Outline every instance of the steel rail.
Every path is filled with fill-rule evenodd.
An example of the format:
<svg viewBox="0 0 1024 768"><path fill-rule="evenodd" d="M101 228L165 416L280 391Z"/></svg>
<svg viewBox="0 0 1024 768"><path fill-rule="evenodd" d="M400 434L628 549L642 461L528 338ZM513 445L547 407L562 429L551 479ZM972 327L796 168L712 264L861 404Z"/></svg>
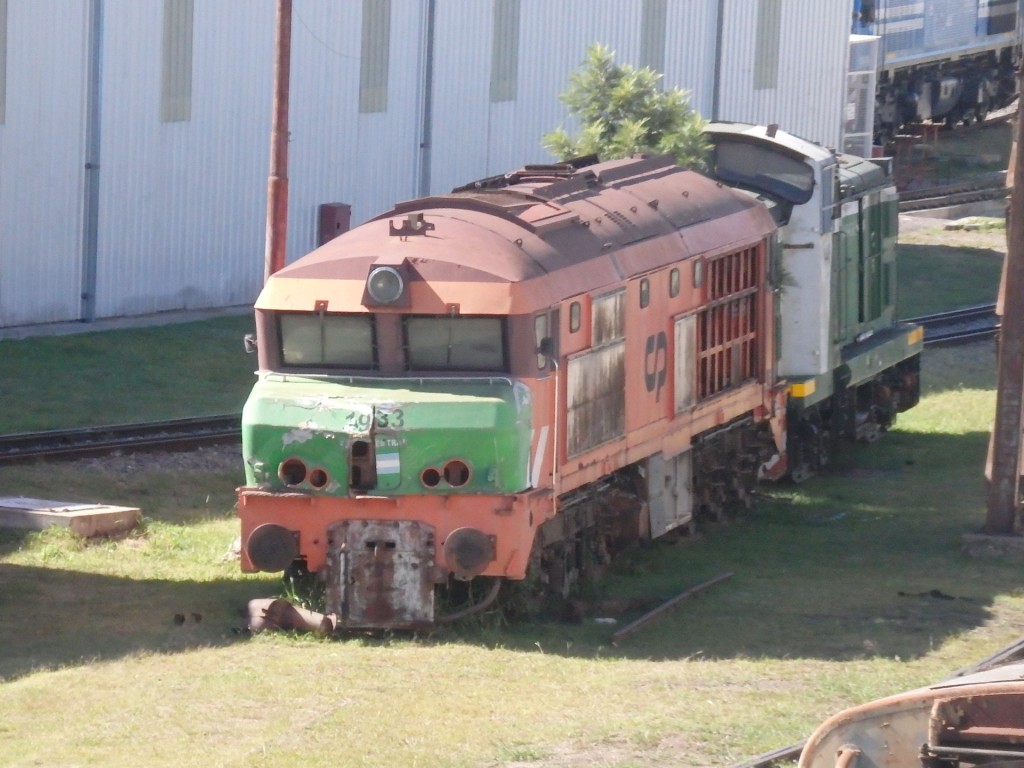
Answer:
<svg viewBox="0 0 1024 768"><path fill-rule="evenodd" d="M999 171L978 176L966 181L932 187L907 190L900 192L900 199L901 203L933 198L937 198L950 194L956 194L981 190L1006 189L1006 171Z"/></svg>
<svg viewBox="0 0 1024 768"><path fill-rule="evenodd" d="M239 414L233 414L144 423L99 426L74 429L0 435L0 465L40 459L55 459L59 460L111 454L118 451L138 452L161 450L186 450L201 445L223 444L239 441L241 432L241 418Z"/></svg>
<svg viewBox="0 0 1024 768"><path fill-rule="evenodd" d="M915 323L922 326L925 332L924 343L928 345L946 343L962 343L992 336L999 330L999 319L995 312L996 307L995 303L986 303L918 317L905 319L905 322Z"/></svg>
<svg viewBox="0 0 1024 768"><path fill-rule="evenodd" d="M975 202L1004 199L1008 194L1008 189L1004 186L996 186L992 185L965 189L952 189L946 190L941 188L925 190L920 190L914 193L901 193L898 210L903 213L941 208Z"/></svg>

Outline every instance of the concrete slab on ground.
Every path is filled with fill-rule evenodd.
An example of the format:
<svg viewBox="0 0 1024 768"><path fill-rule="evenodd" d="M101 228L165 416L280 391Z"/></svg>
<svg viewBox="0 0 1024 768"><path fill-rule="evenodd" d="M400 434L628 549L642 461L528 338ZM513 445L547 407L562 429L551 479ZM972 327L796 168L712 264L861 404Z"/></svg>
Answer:
<svg viewBox="0 0 1024 768"><path fill-rule="evenodd" d="M82 503L36 499L24 497L0 497L0 527L40 530L53 526L63 526L84 537L106 536L122 534L135 528L141 523L141 511L137 508L117 506L99 503Z"/></svg>

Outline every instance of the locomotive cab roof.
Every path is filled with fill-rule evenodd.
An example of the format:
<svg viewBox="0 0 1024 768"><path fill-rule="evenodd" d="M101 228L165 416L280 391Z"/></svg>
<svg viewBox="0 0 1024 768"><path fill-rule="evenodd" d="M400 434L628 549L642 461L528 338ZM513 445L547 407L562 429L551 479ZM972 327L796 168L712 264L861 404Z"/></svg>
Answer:
<svg viewBox="0 0 1024 768"><path fill-rule="evenodd" d="M737 237L765 236L776 227L765 207L751 197L674 163L669 157L637 157L587 165L527 166L515 172L462 186L452 193L405 202L338 237L271 276L257 303L258 310L311 311L322 305L329 311L376 311L364 302L367 276L375 265L398 265L411 292L428 291L439 313L447 314L449 305L458 304L463 314L523 313L546 307L573 295L599 290L692 256L709 256L728 248ZM466 292L468 282L479 288Z"/></svg>
<svg viewBox="0 0 1024 768"><path fill-rule="evenodd" d="M836 167L838 181L837 202L859 197L869 190L893 184L892 162L888 158L868 159L835 151L793 135L774 126L734 122L717 122L707 125L705 132L712 145L712 174L726 182L762 194L789 206L807 202L828 167Z"/></svg>

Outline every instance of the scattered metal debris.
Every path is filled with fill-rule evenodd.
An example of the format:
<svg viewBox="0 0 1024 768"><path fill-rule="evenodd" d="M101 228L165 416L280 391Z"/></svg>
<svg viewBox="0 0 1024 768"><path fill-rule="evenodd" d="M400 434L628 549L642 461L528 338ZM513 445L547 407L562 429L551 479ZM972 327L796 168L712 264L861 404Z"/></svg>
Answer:
<svg viewBox="0 0 1024 768"><path fill-rule="evenodd" d="M678 604L712 586L733 576L733 572L727 572L688 589L645 614L613 634L611 642L616 643L656 619L661 617Z"/></svg>
<svg viewBox="0 0 1024 768"><path fill-rule="evenodd" d="M253 599L248 604L248 629L254 632L274 630L296 630L312 632L323 636L330 635L334 630L334 621L332 617L313 611L300 608L281 598Z"/></svg>
<svg viewBox="0 0 1024 768"><path fill-rule="evenodd" d="M804 746L805 742L801 742L777 749L763 754L738 764L731 766L731 768L769 768L779 762L791 762L797 760Z"/></svg>

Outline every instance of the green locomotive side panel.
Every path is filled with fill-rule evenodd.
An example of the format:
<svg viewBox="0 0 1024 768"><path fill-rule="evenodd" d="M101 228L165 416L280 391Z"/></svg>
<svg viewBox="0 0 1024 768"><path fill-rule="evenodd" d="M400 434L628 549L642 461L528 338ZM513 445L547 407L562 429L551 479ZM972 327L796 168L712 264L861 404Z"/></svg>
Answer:
<svg viewBox="0 0 1024 768"><path fill-rule="evenodd" d="M852 343L868 334L890 327L895 319L896 271L897 199L894 192L881 190L866 194L860 199L844 204L840 228L833 238L833 259L832 292L833 298L832 331L833 343L839 347Z"/></svg>
<svg viewBox="0 0 1024 768"><path fill-rule="evenodd" d="M266 374L257 382L243 410L242 436L247 485L271 490L319 493L326 495L381 495L475 493L513 493L527 489L532 417L529 388L506 379L447 379L443 380L357 379Z"/></svg>

